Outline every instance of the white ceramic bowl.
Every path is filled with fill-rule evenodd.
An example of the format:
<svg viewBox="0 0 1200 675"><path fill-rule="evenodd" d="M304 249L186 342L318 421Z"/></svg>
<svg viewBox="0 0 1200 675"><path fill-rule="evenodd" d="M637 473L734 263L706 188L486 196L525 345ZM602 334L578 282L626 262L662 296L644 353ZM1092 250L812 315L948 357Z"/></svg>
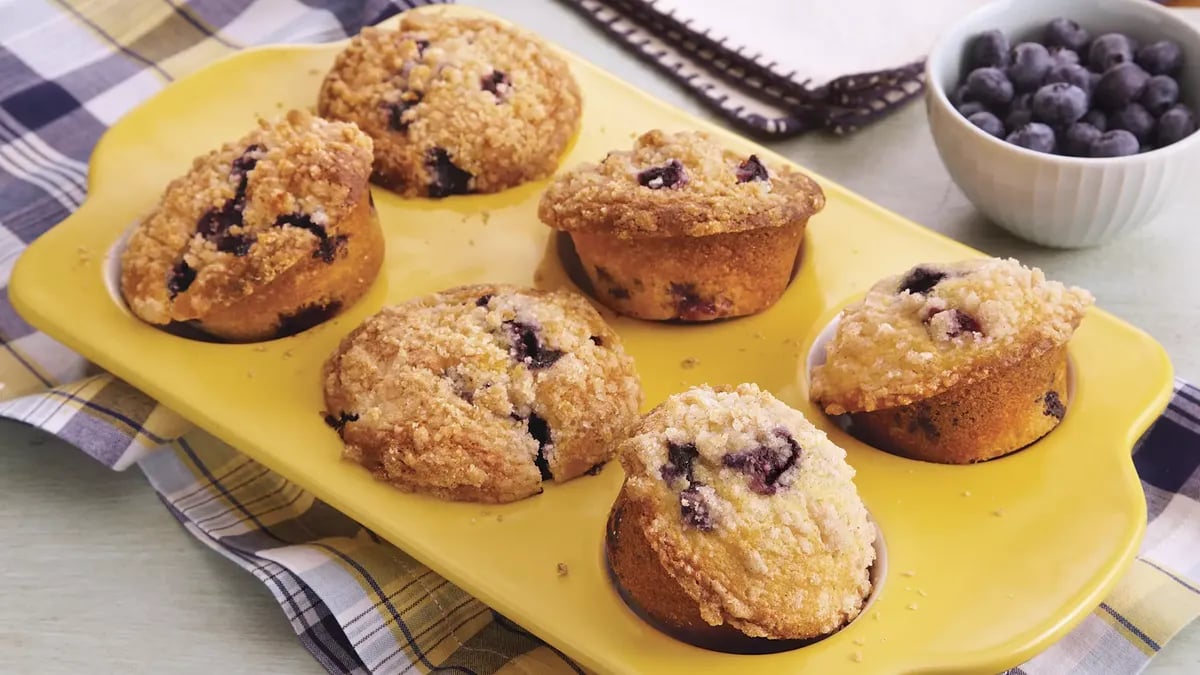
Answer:
<svg viewBox="0 0 1200 675"><path fill-rule="evenodd" d="M1173 13L1148 0L1000 0L980 8L952 27L938 40L927 61L927 113L938 152L955 182L983 214L1015 235L1045 246L1072 248L1100 245L1152 222L1168 203L1195 187L1195 171L1200 165L1200 132L1170 146L1133 156L1116 158L1073 158L1034 152L1005 142L982 132L957 112L947 96L962 79L962 60L970 38L989 29L1001 29L1014 44L1039 37L1045 23L1059 16L1073 19L1096 35L1112 31L1123 32L1142 42L1171 38L1183 47L1185 64L1180 80L1183 102L1196 110L1200 97L1200 32Z"/></svg>

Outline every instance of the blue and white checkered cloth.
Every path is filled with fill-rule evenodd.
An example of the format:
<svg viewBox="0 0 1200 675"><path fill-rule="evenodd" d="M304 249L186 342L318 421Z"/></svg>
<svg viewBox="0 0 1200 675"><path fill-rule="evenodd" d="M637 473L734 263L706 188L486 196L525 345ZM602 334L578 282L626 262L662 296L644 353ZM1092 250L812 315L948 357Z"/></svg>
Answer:
<svg viewBox="0 0 1200 675"><path fill-rule="evenodd" d="M272 591L303 644L329 672L582 673L578 665L411 558L279 476L190 425L124 383L96 369L16 316L6 289L13 263L28 243L80 206L86 194L87 158L102 132L125 112L173 80L241 47L262 43L326 41L342 38L421 0L0 0L0 285L0 416L35 425L72 443L105 465L119 470L138 464L167 508L192 535L260 579ZM1200 390L1179 382L1169 409L1140 443L1134 458L1148 498L1150 522L1140 556L1116 590L1070 635L1013 673L1130 673L1139 671L1169 638L1200 612Z"/></svg>

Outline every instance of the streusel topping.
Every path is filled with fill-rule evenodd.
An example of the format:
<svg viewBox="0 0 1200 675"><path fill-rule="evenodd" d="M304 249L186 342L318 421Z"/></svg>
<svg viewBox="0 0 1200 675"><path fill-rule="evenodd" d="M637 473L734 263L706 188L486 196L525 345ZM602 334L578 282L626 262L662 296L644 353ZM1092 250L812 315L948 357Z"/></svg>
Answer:
<svg viewBox="0 0 1200 675"><path fill-rule="evenodd" d="M656 129L639 136L632 151L612 151L600 163L581 166L557 177L544 195L539 206L539 218L548 225L558 230L608 232L620 237L673 236L698 236L796 224L823 209L825 200L822 190L812 179L784 165L769 164L755 154L743 155L723 147L707 134L700 132L667 133Z"/></svg>
<svg viewBox="0 0 1200 675"><path fill-rule="evenodd" d="M844 309L835 336L826 347L826 362L812 372L811 398L831 414L877 410L906 405L938 394L953 386L981 381L996 371L1066 344L1094 300L1088 291L1046 279L1041 269L1024 267L1017 260L994 258L916 266L905 273L883 279L871 288L864 299Z"/></svg>
<svg viewBox="0 0 1200 675"><path fill-rule="evenodd" d="M360 202L368 188L372 141L351 124L327 121L295 109L277 121L260 121L258 128L242 138L196 159L188 173L170 183L155 210L135 228L122 257L122 291L137 316L157 324L196 319L210 308L244 298L303 259L314 257L330 262L343 252L338 223Z"/></svg>

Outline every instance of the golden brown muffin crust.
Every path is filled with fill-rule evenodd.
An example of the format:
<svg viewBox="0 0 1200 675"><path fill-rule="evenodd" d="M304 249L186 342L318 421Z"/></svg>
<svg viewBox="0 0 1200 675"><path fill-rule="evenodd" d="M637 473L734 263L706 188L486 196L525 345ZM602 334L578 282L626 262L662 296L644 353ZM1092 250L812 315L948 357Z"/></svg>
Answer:
<svg viewBox="0 0 1200 675"><path fill-rule="evenodd" d="M964 464L989 460L1026 447L1058 426L1071 403L1067 377L1067 346L1063 345L1044 354L1025 359L978 382L956 385L936 395L913 404L868 412L850 413L853 436L878 448L914 459L942 463Z"/></svg>
<svg viewBox="0 0 1200 675"><path fill-rule="evenodd" d="M581 166L557 177L540 201L539 216L544 223L557 230L608 233L622 238L679 236L698 236L784 226L802 222L824 207L825 197L819 186L810 178L785 166L765 163L754 154L748 157L721 147L707 134L700 132L667 133L656 129L639 136L632 151L610 152L602 162Z"/></svg>
<svg viewBox="0 0 1200 675"><path fill-rule="evenodd" d="M508 25L485 19L455 18L428 12L405 14L396 31L367 27L339 54L322 87L319 99L320 115L355 123L375 140L375 169L378 182L407 195L440 197L471 192L495 192L554 172L561 155L580 125L581 96L566 62L536 37Z"/></svg>
<svg viewBox="0 0 1200 675"><path fill-rule="evenodd" d="M813 370L811 398L831 414L879 410L906 405L937 395L952 387L980 381L1023 360L1039 356L1067 343L1094 299L1086 290L1047 280L1040 269L1023 267L1017 260L992 258L915 266L906 273L885 278L871 288L864 299L844 309L835 335L826 348L826 362Z"/></svg>
<svg viewBox="0 0 1200 675"><path fill-rule="evenodd" d="M540 493L543 476L538 466L561 482L578 476L610 459L616 441L636 418L642 393L631 358L625 354L620 339L581 295L566 291L548 292L502 285L458 287L383 309L346 337L325 366L325 398L331 424L338 428L345 443L345 455L401 489L461 500L507 502Z"/></svg>

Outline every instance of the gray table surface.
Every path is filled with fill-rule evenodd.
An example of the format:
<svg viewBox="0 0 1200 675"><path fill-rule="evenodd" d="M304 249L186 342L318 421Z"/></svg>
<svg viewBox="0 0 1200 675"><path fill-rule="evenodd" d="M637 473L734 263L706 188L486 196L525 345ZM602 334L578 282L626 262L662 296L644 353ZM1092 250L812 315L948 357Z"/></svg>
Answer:
<svg viewBox="0 0 1200 675"><path fill-rule="evenodd" d="M262 584L188 536L162 507L139 472L112 473L63 443L13 423L0 422L0 544L0 673L148 672L323 673L298 643L280 611ZM1200 230L1191 216L1198 203L1182 204L1150 230L1103 248L1072 252L1050 251L1022 243L983 221L951 182L936 155L920 104L911 107L847 140L814 136L776 144L775 150L905 216L995 255L1011 255L1044 268L1049 275L1093 290L1101 306L1153 334L1170 352L1179 376L1200 382L1200 305L1193 268L1200 260ZM709 117L686 93L611 42L577 15L552 0L461 0L462 4L477 5L529 27L646 90L686 110ZM1147 673L1200 673L1200 626L1193 624L1155 658Z"/></svg>

